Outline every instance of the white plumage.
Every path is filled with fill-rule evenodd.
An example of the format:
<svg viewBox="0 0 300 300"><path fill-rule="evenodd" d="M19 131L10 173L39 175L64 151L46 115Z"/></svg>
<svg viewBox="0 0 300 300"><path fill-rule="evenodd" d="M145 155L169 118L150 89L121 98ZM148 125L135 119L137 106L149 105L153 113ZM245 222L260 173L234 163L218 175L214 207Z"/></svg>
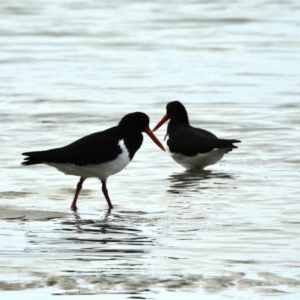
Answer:
<svg viewBox="0 0 300 300"><path fill-rule="evenodd" d="M54 167L58 170L62 172L67 175L72 175L79 176L85 178L95 177L106 180L110 176L119 172L123 169L128 165L130 161L129 153L124 143L124 140L120 140L118 145L119 145L122 151L115 159L111 161L98 164L89 164L85 166L77 166L73 164L47 163L47 165Z"/></svg>

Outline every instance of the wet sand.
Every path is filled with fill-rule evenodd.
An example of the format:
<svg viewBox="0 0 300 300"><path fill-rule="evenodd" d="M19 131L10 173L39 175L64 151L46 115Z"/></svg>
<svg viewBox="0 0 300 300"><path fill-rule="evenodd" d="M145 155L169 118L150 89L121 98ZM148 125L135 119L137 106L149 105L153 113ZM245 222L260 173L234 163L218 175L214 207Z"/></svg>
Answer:
<svg viewBox="0 0 300 300"><path fill-rule="evenodd" d="M61 218L68 216L68 214L59 212L49 211L36 210L20 208L19 209L15 207L5 206L0 205L0 219L5 220L17 220L31 221L38 220L47 220Z"/></svg>

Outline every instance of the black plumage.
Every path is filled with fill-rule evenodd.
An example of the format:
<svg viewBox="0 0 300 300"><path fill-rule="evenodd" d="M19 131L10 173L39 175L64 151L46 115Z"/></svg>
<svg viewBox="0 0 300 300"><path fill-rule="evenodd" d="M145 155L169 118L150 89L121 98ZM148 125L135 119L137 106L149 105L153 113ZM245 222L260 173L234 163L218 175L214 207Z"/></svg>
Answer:
<svg viewBox="0 0 300 300"><path fill-rule="evenodd" d="M236 147L233 143L239 143L239 140L231 139L220 139L212 133L203 129L193 127L190 125L188 115L186 110L182 103L178 101L174 101L167 104L166 109L166 114L162 119L155 127L153 131L157 130L162 124L168 120L170 120L168 124L165 139L168 151L175 161L189 169L201 169L220 160L224 154ZM217 152L212 152L216 150L221 150Z"/></svg>
<svg viewBox="0 0 300 300"><path fill-rule="evenodd" d="M119 141L123 139L130 155L130 159L132 159L135 153L141 146L143 139L141 132L131 133L135 138L135 143L128 143L120 131L119 127L117 126L112 128L86 136L64 147L52 149L44 151L26 152L21 155L27 156L24 160L23 165L30 165L44 163L58 163L67 164L65 163L73 164L77 166L84 166L90 164L100 164L112 160L118 156L122 151L119 145Z"/></svg>

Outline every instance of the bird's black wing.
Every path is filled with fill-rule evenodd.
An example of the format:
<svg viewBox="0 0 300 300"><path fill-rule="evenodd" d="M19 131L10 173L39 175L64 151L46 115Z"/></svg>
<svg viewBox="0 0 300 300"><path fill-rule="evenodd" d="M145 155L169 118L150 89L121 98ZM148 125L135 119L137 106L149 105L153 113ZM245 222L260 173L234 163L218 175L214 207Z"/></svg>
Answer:
<svg viewBox="0 0 300 300"><path fill-rule="evenodd" d="M193 128L182 127L169 134L169 138L167 144L169 148L172 153L179 153L186 156L192 156L203 153L208 153L214 149L223 148L238 148L232 143L237 143L241 141L237 140L233 140L221 139L216 138L213 134L208 135L206 130L204 135L202 130L198 131Z"/></svg>
<svg viewBox="0 0 300 300"><path fill-rule="evenodd" d="M192 127L189 128L195 131L201 136L207 138L217 138L217 136L216 136L212 133L204 129Z"/></svg>
<svg viewBox="0 0 300 300"><path fill-rule="evenodd" d="M120 138L116 126L105 131L95 133L84 137L64 147L44 151L28 152L21 154L27 156L22 163L24 165L28 165L44 163L69 163L81 166L89 164L98 164L115 159L122 151L119 145Z"/></svg>

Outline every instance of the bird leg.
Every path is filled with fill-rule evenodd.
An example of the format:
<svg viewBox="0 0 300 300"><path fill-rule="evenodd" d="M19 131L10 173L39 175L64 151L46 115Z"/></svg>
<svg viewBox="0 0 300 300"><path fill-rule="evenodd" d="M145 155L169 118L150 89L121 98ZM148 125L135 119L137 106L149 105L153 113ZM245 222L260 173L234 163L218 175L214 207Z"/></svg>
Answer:
<svg viewBox="0 0 300 300"><path fill-rule="evenodd" d="M78 210L77 209L76 203L77 201L78 196L82 187L82 185L84 181L86 178L81 177L78 183L77 182L77 187L75 193L73 201L71 205L71 209L74 211Z"/></svg>
<svg viewBox="0 0 300 300"><path fill-rule="evenodd" d="M109 197L107 188L106 187L106 180L101 179L102 187L102 191L105 197L109 207L110 210L111 208L112 210L113 206Z"/></svg>

